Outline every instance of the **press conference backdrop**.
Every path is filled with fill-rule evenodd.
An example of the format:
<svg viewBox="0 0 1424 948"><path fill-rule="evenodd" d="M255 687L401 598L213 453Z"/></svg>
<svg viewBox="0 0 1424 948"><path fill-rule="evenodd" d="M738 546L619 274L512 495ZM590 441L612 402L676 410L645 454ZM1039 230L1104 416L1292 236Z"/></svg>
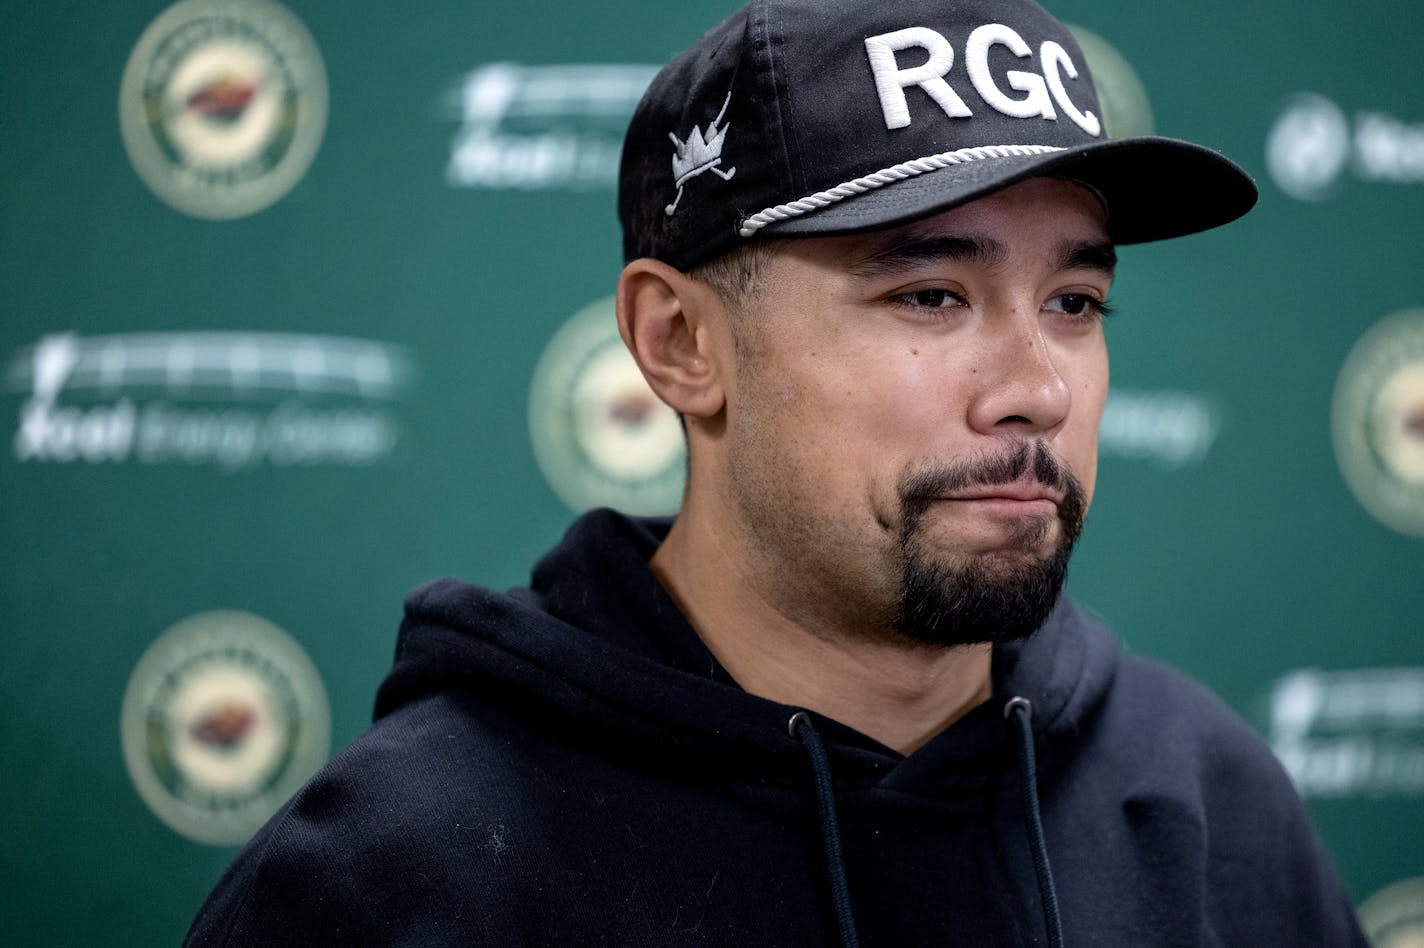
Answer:
<svg viewBox="0 0 1424 948"><path fill-rule="evenodd" d="M0 29L0 525L0 774L0 943L53 945L174 943L237 846L317 765L362 732L391 651L403 593L426 579L450 573L496 586L515 585L580 508L672 509L680 490L682 449L676 420L650 397L617 344L608 298L621 262L612 188L622 126L654 67L731 9L731 3L339 3L334 0L7 3ZM1258 177L1263 197L1255 215L1220 232L1125 250L1109 332L1115 378L1103 428L1100 486L1069 585L1140 653L1160 657L1203 679L1256 724L1293 774L1378 945L1424 936L1424 582L1424 72L1424 10L1408 0L1321 4L1271 0L1140 5L1064 0L1054 10L1076 26L1102 85L1108 132L1174 134L1220 147ZM731 127L723 145L728 163L748 163Z"/></svg>

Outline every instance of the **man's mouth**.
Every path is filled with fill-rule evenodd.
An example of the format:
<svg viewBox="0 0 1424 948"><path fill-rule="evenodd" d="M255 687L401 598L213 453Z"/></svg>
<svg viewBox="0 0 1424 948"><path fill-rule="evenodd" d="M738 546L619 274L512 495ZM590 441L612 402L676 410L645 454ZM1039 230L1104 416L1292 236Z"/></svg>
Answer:
<svg viewBox="0 0 1424 948"><path fill-rule="evenodd" d="M972 504L982 509L1016 515L1052 514L1057 512L1063 499L1063 493L1037 481L1019 481L1008 484L990 485L979 485L958 490L939 499L946 502Z"/></svg>

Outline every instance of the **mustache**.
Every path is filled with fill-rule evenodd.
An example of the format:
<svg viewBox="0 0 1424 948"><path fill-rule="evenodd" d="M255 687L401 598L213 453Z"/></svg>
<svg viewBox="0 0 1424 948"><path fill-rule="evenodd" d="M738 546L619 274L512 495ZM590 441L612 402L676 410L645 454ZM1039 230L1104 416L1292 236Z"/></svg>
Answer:
<svg viewBox="0 0 1424 948"><path fill-rule="evenodd" d="M1086 502L1082 485L1071 471L1054 455L1045 442L1021 440L1004 451L916 471L905 477L899 486L904 522L911 525L937 499L974 487L997 486L1018 482L1030 473L1036 482L1063 495L1059 508L1060 519L1076 533L1081 524Z"/></svg>

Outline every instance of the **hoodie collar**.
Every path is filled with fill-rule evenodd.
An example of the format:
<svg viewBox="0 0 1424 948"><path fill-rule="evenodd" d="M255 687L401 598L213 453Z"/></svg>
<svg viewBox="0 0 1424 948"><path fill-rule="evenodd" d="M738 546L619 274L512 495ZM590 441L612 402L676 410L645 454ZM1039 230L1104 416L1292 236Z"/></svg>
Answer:
<svg viewBox="0 0 1424 948"><path fill-rule="evenodd" d="M530 585L501 594L449 580L432 583L409 598L396 665L378 697L378 716L427 692L462 686L514 688L534 713L575 714L581 728L614 732L614 739L667 742L705 754L721 751L751 767L751 747L780 756L799 756L799 746L787 735L786 722L796 710L743 692L710 653L647 565L671 525L670 520L633 518L599 509L577 519L560 543L535 566ZM833 719L812 715L843 782L889 784L906 791L977 786L1000 770L1009 750L1003 720L1004 703L1015 694L1034 702L1034 731L1046 745L1045 766L1051 766L1055 735L1070 736L1076 721L1101 699L1116 666L1116 645L1110 634L1064 596L1035 635L994 649L992 697L907 758Z"/></svg>

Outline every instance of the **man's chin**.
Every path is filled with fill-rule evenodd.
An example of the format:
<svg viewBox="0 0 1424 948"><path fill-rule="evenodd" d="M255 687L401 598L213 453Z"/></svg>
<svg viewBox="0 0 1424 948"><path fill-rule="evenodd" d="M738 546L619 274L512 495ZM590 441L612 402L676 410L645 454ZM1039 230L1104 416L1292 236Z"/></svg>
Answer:
<svg viewBox="0 0 1424 948"><path fill-rule="evenodd" d="M1071 544L1061 544L1047 552L1009 548L971 555L962 554L946 559L910 556L904 563L899 606L893 628L913 641L944 646L1000 643L1029 636L1044 622L1056 603L1064 581Z"/></svg>

